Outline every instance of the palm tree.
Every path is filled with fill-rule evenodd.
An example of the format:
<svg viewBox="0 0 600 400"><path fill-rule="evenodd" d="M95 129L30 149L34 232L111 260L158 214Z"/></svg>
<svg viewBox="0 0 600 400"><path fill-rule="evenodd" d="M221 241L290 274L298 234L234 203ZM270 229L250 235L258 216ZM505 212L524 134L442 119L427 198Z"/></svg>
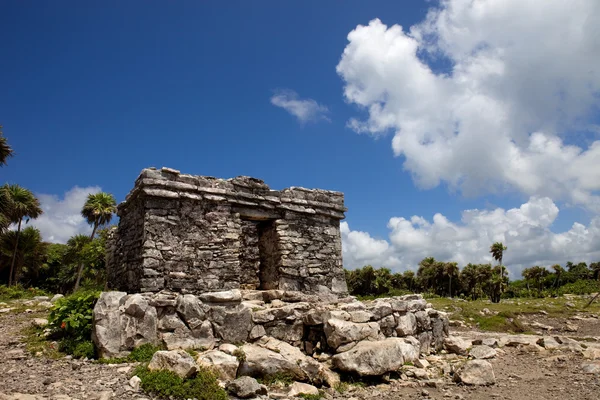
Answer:
<svg viewBox="0 0 600 400"><path fill-rule="evenodd" d="M505 247L502 242L495 242L494 244L490 246L490 252L495 260L498 261L499 265L502 266L503 252L507 250L507 249L506 245ZM502 278L503 276L503 272L504 268L502 268Z"/></svg>
<svg viewBox="0 0 600 400"><path fill-rule="evenodd" d="M6 165L6 160L13 155L13 150L8 143L6 138L2 136L2 127L0 124L0 166Z"/></svg>
<svg viewBox="0 0 600 400"><path fill-rule="evenodd" d="M444 266L444 272L449 278L449 294L451 298L452 296L452 280L453 276L454 276L458 277L459 271L459 269L456 262L446 262Z"/></svg>
<svg viewBox="0 0 600 400"><path fill-rule="evenodd" d="M90 236L90 240L93 239L98 228L100 226L110 223L112 216L116 211L116 202L114 196L110 193L100 192L95 194L89 194L85 204L82 209L81 214L93 228L92 232ZM83 263L80 262L77 274L77 279L75 284L74 291L78 290L83 270Z"/></svg>
<svg viewBox="0 0 600 400"><path fill-rule="evenodd" d="M14 282L18 282L23 272L29 280L36 279L44 263L46 254L49 245L43 241L39 230L33 227L27 227L21 231L18 236L16 231L8 231L0 237L0 269L11 263L15 245L18 239L18 249L16 255L16 259L14 275L15 275Z"/></svg>
<svg viewBox="0 0 600 400"><path fill-rule="evenodd" d="M5 214L8 220L12 223L16 223L17 227L16 236L11 265L9 279L9 287L13 282L13 277L20 232L23 219L28 223L30 219L34 219L40 216L43 212L38 199L34 196L32 192L16 184L11 185L6 184L0 189L3 193L2 197L6 203L1 207L5 210Z"/></svg>

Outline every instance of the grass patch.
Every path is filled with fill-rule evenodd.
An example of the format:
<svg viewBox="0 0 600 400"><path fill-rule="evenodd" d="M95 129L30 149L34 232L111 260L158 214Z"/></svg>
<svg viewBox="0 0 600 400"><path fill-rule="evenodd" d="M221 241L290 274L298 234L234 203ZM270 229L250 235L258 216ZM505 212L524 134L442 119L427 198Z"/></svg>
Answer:
<svg viewBox="0 0 600 400"><path fill-rule="evenodd" d="M20 299L28 299L32 298L36 296L50 296L50 294L45 291L41 289L35 288L29 288L25 289L20 285L16 285L9 287L5 285L0 285L0 300L1 302Z"/></svg>
<svg viewBox="0 0 600 400"><path fill-rule="evenodd" d="M141 379L141 387L145 392L162 397L177 399L187 399L194 398L198 400L227 400L228 396L224 389L220 387L217 378L210 370L200 368L194 378L183 379L173 372L164 370L158 371L151 371L145 366L139 366L133 373Z"/></svg>
<svg viewBox="0 0 600 400"><path fill-rule="evenodd" d="M56 359L63 357L65 354L60 351L58 344L48 341L45 336L42 328L34 327L26 327L20 332L23 337L23 341L26 346L26 350L33 355L37 355L40 353L47 358Z"/></svg>
<svg viewBox="0 0 600 400"><path fill-rule="evenodd" d="M286 386L290 385L294 382L294 378L290 374L282 373L278 373L267 375L257 379L258 382L267 386L270 386L275 384L280 383Z"/></svg>
<svg viewBox="0 0 600 400"><path fill-rule="evenodd" d="M309 394L301 393L296 396L306 400L319 400L324 397L324 393L320 389L318 394Z"/></svg>
<svg viewBox="0 0 600 400"><path fill-rule="evenodd" d="M543 313L552 318L565 318L582 313L600 313L600 303L593 303L589 308L583 308L589 300L584 297L569 298L559 297L557 298L534 298L502 299L500 303L492 303L488 300L465 301L460 299L440 298L427 299L435 309L448 312L450 319L461 320L471 324L476 324L482 331L491 331L521 333L528 333L527 328L522 324L522 319L538 314ZM482 309L487 309L490 313L482 313Z"/></svg>
<svg viewBox="0 0 600 400"><path fill-rule="evenodd" d="M157 351L163 350L163 347L148 343L140 346L132 350L128 356L124 357L120 357L100 359L96 362L103 364L117 364L139 362L149 362Z"/></svg>

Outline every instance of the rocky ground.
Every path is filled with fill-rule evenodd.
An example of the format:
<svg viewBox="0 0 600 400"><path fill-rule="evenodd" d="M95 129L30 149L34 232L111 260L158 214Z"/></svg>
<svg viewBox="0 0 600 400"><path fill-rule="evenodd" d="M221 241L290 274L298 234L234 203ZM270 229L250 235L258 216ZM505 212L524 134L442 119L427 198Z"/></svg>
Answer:
<svg viewBox="0 0 600 400"><path fill-rule="evenodd" d="M423 399L526 399L530 400L553 399L600 399L600 320L596 314L574 311L568 316L558 317L542 313L528 316L523 322L536 334L517 335L495 332L483 332L468 324L452 330L444 354L426 357L413 365L405 365L398 376L386 376L382 381L365 384L350 383L343 385L343 393L330 389L323 391L326 399L352 400ZM38 318L44 318L47 314L48 303L0 303L0 399L61 399L150 399L154 397L134 390L129 383L134 364L119 364L107 365L61 357L49 347L42 351L33 345L26 332ZM469 385L454 382L462 366L475 356L486 360L476 361L474 370L462 375L463 380L487 382L487 385ZM275 384L269 391L269 397L281 399L289 397L288 389L282 384ZM492 371L485 369L488 361L491 365Z"/></svg>

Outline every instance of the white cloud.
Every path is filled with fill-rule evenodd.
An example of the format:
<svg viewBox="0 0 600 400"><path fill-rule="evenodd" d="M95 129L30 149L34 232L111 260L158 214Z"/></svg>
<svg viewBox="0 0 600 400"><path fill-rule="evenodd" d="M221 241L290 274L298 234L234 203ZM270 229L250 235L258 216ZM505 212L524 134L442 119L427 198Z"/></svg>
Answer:
<svg viewBox="0 0 600 400"><path fill-rule="evenodd" d="M80 214L83 206L87 198L88 194L100 192L101 188L97 186L85 187L83 188L75 186L64 194L62 198L56 195L42 194L37 195L44 213L38 218L29 222L29 224L34 226L40 230L43 238L46 241L56 243L65 243L72 236L76 234L91 234L91 228Z"/></svg>
<svg viewBox="0 0 600 400"><path fill-rule="evenodd" d="M551 266L556 263L563 264L567 261L600 261L600 216L594 217L588 226L576 223L567 231L559 233L552 232L550 228L559 213L559 209L550 198L531 197L529 201L518 208L506 210L499 208L492 210L467 210L463 212L460 223L450 221L439 213L434 215L431 222L420 216L414 216L409 219L401 217L394 217L389 220L388 227L390 231L388 240L376 240L367 233L352 231L347 222L342 222L341 228L343 248L344 266L351 269L369 264L378 267L384 266L397 271L416 268L418 264L423 258L431 256L443 261L454 261L463 266L470 262L476 263L493 262L488 248L493 242L502 241L507 247L503 263L508 267L513 277L518 277L522 268L537 265Z"/></svg>
<svg viewBox="0 0 600 400"><path fill-rule="evenodd" d="M328 115L328 107L318 104L314 99L300 99L296 92L288 89L284 89L282 90L277 90L275 94L271 97L271 103L276 106L282 108L292 115L296 117L300 123L315 122L321 120L329 121Z"/></svg>
<svg viewBox="0 0 600 400"><path fill-rule="evenodd" d="M467 195L516 189L528 196L548 197L600 211L600 147L593 118L600 109L600 2L596 0L444 0L438 8L432 8L424 21L406 30L397 25L389 27L376 18L366 26L359 26L348 35L349 42L337 67L337 72L345 82L344 94L347 101L365 109L369 115L365 120L351 119L348 125L357 131L377 136L393 130L392 147L396 155L405 157L404 165L420 188L432 188L443 182ZM448 72L439 72L439 66L449 64Z"/></svg>

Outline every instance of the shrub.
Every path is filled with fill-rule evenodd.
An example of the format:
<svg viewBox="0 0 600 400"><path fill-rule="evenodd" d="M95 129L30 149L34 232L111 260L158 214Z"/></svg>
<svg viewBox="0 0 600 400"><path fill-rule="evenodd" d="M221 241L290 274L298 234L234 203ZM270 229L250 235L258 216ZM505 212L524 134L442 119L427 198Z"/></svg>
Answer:
<svg viewBox="0 0 600 400"><path fill-rule="evenodd" d="M71 353L74 357L79 358L86 358L90 359L95 358L95 347L92 341L84 341L82 342L76 343L74 348Z"/></svg>
<svg viewBox="0 0 600 400"><path fill-rule="evenodd" d="M294 378L290 374L278 372L277 373L266 375L257 380L261 383L268 386L272 385L276 383L281 383L287 386L294 382Z"/></svg>
<svg viewBox="0 0 600 400"><path fill-rule="evenodd" d="M141 380L141 388L148 393L163 397L177 399L183 399L194 398L198 400L228 400L227 393L221 388L215 375L210 371L201 367L193 378L183 379L173 372L164 370L156 371L151 371L145 366L139 366L134 372Z"/></svg>
<svg viewBox="0 0 600 400"><path fill-rule="evenodd" d="M49 317L49 328L61 338L61 346L66 352L75 356L89 357L89 354L94 354L90 351L90 346L93 348L91 341L92 319L92 312L99 295L99 291L79 291L69 296L59 299L51 311Z"/></svg>
<svg viewBox="0 0 600 400"><path fill-rule="evenodd" d="M152 358L154 354L158 351L162 350L162 346L158 346L148 343L140 346L134 349L127 357L128 361L133 362L149 362Z"/></svg>

